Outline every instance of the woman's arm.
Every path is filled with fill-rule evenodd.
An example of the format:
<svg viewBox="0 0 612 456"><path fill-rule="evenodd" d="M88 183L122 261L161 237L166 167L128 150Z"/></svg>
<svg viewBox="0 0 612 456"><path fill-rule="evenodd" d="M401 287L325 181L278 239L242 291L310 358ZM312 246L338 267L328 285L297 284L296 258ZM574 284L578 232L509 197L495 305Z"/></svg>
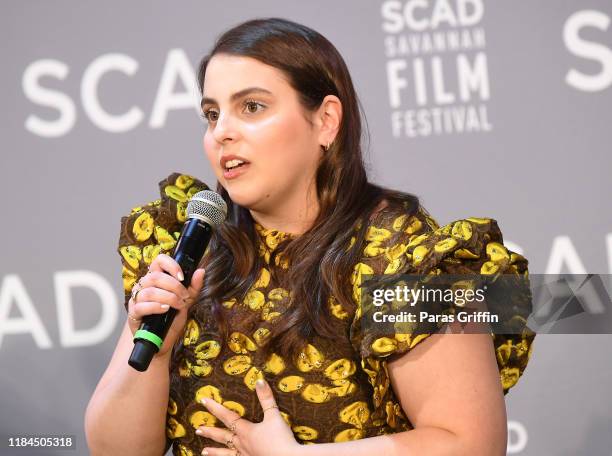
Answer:
<svg viewBox="0 0 612 456"><path fill-rule="evenodd" d="M165 443L165 423L169 394L169 363L171 351L161 356L155 356L147 370L140 373L127 364L133 345L132 334L126 322L113 356L88 405L85 416L85 432L91 456L122 455L149 455L160 456L164 453Z"/></svg>
<svg viewBox="0 0 612 456"><path fill-rule="evenodd" d="M85 429L88 445L93 456L116 455L163 455L166 443L165 422L169 399L169 370L173 347L183 334L189 309L196 301L204 282L204 269L196 269L187 290L181 282L184 278L179 264L171 257L165 254L158 254L150 264L148 273L141 277L137 284L140 288L128 303L129 312L136 321L127 320L112 358L87 407L85 419ZM144 316L166 312L171 307L177 310L163 344L146 371L138 372L127 363L133 348L133 335L139 327L140 321Z"/></svg>
<svg viewBox="0 0 612 456"><path fill-rule="evenodd" d="M303 446L302 454L315 456L368 455L435 456L439 455L458 456L462 455L481 456L505 455L507 443L507 421L505 403L490 334L458 334L438 333L430 336L406 354L388 362L388 369L392 386L406 415L414 426L414 430L348 442L307 445Z"/></svg>

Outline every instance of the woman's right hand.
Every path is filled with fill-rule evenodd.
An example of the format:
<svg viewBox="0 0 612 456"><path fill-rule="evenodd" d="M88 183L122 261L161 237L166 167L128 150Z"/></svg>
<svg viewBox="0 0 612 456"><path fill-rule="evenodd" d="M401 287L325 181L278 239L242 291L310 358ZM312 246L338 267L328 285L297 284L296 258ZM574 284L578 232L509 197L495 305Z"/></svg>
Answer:
<svg viewBox="0 0 612 456"><path fill-rule="evenodd" d="M142 318L147 315L166 313L171 306L178 311L159 351L155 356L159 357L168 354L178 339L182 336L187 319L188 309L196 302L204 282L204 269L198 269L194 272L189 287L185 288L180 279L182 273L180 265L171 257L165 254L159 254L152 261L147 274L142 277L133 287L140 287L136 294L137 302L131 297L128 304L128 324L133 335L140 326Z"/></svg>

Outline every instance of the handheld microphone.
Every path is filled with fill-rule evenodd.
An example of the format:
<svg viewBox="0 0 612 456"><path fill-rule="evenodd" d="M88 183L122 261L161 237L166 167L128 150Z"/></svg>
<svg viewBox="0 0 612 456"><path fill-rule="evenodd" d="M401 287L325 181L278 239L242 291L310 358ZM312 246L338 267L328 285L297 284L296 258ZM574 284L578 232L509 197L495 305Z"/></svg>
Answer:
<svg viewBox="0 0 612 456"><path fill-rule="evenodd" d="M187 220L183 227L172 257L180 266L184 275L184 279L181 283L187 288L196 269L207 247L211 237L213 228L223 223L227 214L227 206L221 195L209 190L205 190L194 194L187 206ZM140 326L134 335L134 347L128 361L129 365L141 372L146 370L155 354L159 351L178 310L171 306L166 313L160 314L152 314L144 317Z"/></svg>

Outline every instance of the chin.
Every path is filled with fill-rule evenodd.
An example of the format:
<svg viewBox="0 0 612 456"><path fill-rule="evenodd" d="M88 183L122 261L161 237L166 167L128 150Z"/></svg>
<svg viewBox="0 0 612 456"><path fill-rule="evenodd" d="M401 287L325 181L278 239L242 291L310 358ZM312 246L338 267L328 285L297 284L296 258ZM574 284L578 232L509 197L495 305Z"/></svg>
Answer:
<svg viewBox="0 0 612 456"><path fill-rule="evenodd" d="M248 191L248 189L228 189L226 186L226 189L230 198L234 203L239 205L248 209L255 209L258 205L261 200L261 196L259 194L252 191Z"/></svg>
<svg viewBox="0 0 612 456"><path fill-rule="evenodd" d="M230 193L230 197L233 202L247 209L262 213L268 213L274 210L274 208L277 204L270 193L267 198L265 192L255 192L245 193L241 192L240 194L234 194Z"/></svg>

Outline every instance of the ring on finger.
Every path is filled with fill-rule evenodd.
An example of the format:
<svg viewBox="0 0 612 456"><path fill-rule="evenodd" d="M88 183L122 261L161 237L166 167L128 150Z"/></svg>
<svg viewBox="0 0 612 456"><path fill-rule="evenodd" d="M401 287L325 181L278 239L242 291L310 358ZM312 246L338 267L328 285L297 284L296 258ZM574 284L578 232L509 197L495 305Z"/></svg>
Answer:
<svg viewBox="0 0 612 456"><path fill-rule="evenodd" d="M142 288L142 285L139 280L134 286L131 291L131 296L135 301L135 298L138 293Z"/></svg>
<svg viewBox="0 0 612 456"><path fill-rule="evenodd" d="M266 411L273 408L277 408L278 410L278 406L276 405L277 404L273 405L264 409L263 408L263 413L265 413L265 411Z"/></svg>
<svg viewBox="0 0 612 456"><path fill-rule="evenodd" d="M235 446L233 442L233 437L234 439L235 434L232 434L229 440L226 440L226 446L230 449L235 449Z"/></svg>
<svg viewBox="0 0 612 456"><path fill-rule="evenodd" d="M139 292L142 291L143 288L139 288L135 293L133 297L134 304L135 303L137 303L137 297Z"/></svg>
<svg viewBox="0 0 612 456"><path fill-rule="evenodd" d="M236 433L236 422L243 418L242 417L238 417L231 422L228 428L232 433L234 436Z"/></svg>
<svg viewBox="0 0 612 456"><path fill-rule="evenodd" d="M128 314L128 318L133 321L136 322L140 322L141 320L134 317L132 315L129 311Z"/></svg>

